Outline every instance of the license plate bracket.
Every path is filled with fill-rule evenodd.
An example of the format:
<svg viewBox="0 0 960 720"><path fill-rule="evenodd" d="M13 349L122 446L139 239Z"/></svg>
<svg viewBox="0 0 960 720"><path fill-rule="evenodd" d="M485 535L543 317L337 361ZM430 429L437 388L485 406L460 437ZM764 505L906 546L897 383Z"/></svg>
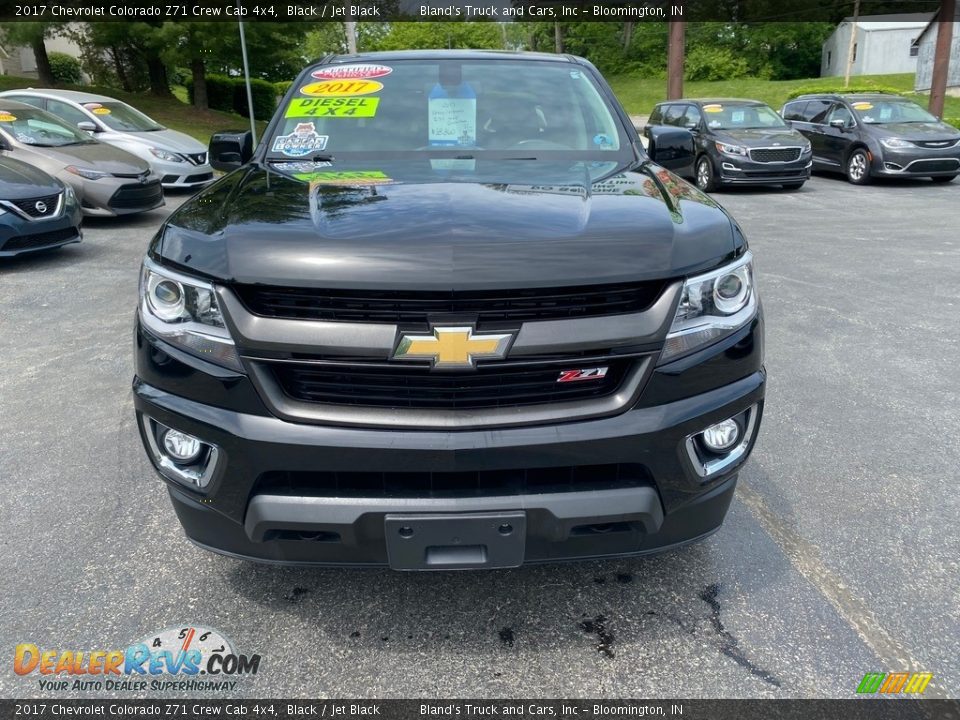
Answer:
<svg viewBox="0 0 960 720"><path fill-rule="evenodd" d="M519 566L524 561L526 532L526 513L521 511L491 513L387 514L384 522L387 553L390 567L397 570L429 570L509 568Z"/></svg>

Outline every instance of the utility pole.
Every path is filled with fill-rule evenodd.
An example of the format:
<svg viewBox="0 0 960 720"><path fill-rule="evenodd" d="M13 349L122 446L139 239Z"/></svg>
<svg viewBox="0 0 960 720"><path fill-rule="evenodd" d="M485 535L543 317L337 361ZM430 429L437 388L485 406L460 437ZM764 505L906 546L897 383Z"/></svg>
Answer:
<svg viewBox="0 0 960 720"><path fill-rule="evenodd" d="M853 20L852 19L849 47L844 79L844 88L849 87L850 77L853 63L855 58L856 46L856 39L860 5L860 0L855 0Z"/></svg>
<svg viewBox="0 0 960 720"><path fill-rule="evenodd" d="M956 0L942 0L938 16L937 31L931 83L931 89L928 110L938 118L942 118L944 109L944 101L949 73L949 64L953 33L953 25L956 14Z"/></svg>
<svg viewBox="0 0 960 720"><path fill-rule="evenodd" d="M685 47L685 21L670 21L669 26L668 53L667 82L667 100L679 99L683 97L684 55Z"/></svg>
<svg viewBox="0 0 960 720"><path fill-rule="evenodd" d="M356 21L345 21L345 29L348 51L351 54L357 54Z"/></svg>

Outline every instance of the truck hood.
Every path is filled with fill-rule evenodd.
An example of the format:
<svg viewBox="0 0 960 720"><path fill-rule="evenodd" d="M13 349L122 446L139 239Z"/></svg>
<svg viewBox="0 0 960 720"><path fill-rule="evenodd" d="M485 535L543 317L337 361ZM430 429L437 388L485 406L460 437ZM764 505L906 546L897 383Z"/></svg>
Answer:
<svg viewBox="0 0 960 720"><path fill-rule="evenodd" d="M509 161L423 160L391 164L293 163L252 164L230 174L195 196L170 217L153 243L152 252L193 272L221 281L307 287L379 289L461 290L598 284L676 277L713 267L734 254L740 237L725 212L710 198L664 169L650 163Z"/></svg>

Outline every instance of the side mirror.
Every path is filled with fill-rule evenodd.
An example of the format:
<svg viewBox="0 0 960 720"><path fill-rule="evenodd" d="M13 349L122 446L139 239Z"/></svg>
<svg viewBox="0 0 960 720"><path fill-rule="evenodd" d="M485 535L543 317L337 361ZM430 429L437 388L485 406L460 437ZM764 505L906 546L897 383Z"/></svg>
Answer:
<svg viewBox="0 0 960 720"><path fill-rule="evenodd" d="M77 123L77 127L81 130L92 133L95 133L99 131L98 127L94 122L90 121L82 121Z"/></svg>
<svg viewBox="0 0 960 720"><path fill-rule="evenodd" d="M699 124L695 122L689 122L684 125L685 129L686 129L692 132L696 132L698 130Z"/></svg>
<svg viewBox="0 0 960 720"><path fill-rule="evenodd" d="M227 172L238 168L249 161L253 155L252 135L249 130L226 130L215 133L211 138L209 145L209 162L214 169Z"/></svg>
<svg viewBox="0 0 960 720"><path fill-rule="evenodd" d="M670 170L680 170L691 164L695 156L695 146L693 134L687 129L668 126L655 126L651 131L649 140L648 153L652 161Z"/></svg>
<svg viewBox="0 0 960 720"><path fill-rule="evenodd" d="M847 125L845 120L840 119L830 120L829 126L842 130L846 129Z"/></svg>

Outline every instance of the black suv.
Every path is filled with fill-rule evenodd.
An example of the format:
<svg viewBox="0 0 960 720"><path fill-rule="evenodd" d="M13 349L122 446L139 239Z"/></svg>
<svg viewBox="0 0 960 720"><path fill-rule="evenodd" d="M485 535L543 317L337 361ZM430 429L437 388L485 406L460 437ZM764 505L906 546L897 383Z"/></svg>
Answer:
<svg viewBox="0 0 960 720"><path fill-rule="evenodd" d="M594 66L570 56L459 51L417 51L329 57L305 70L292 86L254 151L248 132L220 133L210 143L215 167L233 170L174 211L151 242L143 267L135 339L135 408L144 444L190 540L211 550L255 560L300 563L385 564L403 570L508 567L525 562L653 552L705 537L720 527L760 425L765 387L762 322L750 251L739 227L713 200L647 158L635 129Z"/></svg>
<svg viewBox="0 0 960 720"><path fill-rule="evenodd" d="M653 144L652 129L658 126L670 126L687 129L694 137L694 153L684 162L670 165L671 169L683 176L693 179L701 190L712 191L724 185L778 185L786 189L799 189L811 175L811 145L803 136L784 122L774 110L760 101L733 99L687 99L660 103L653 110L643 133Z"/></svg>
<svg viewBox="0 0 960 720"><path fill-rule="evenodd" d="M942 122L916 104L900 96L889 94L819 94L801 96L784 104L781 115L809 139L813 147L813 160L815 169L843 172L852 184L866 184L874 177L928 177L937 182L951 182L960 172L960 130Z"/></svg>

